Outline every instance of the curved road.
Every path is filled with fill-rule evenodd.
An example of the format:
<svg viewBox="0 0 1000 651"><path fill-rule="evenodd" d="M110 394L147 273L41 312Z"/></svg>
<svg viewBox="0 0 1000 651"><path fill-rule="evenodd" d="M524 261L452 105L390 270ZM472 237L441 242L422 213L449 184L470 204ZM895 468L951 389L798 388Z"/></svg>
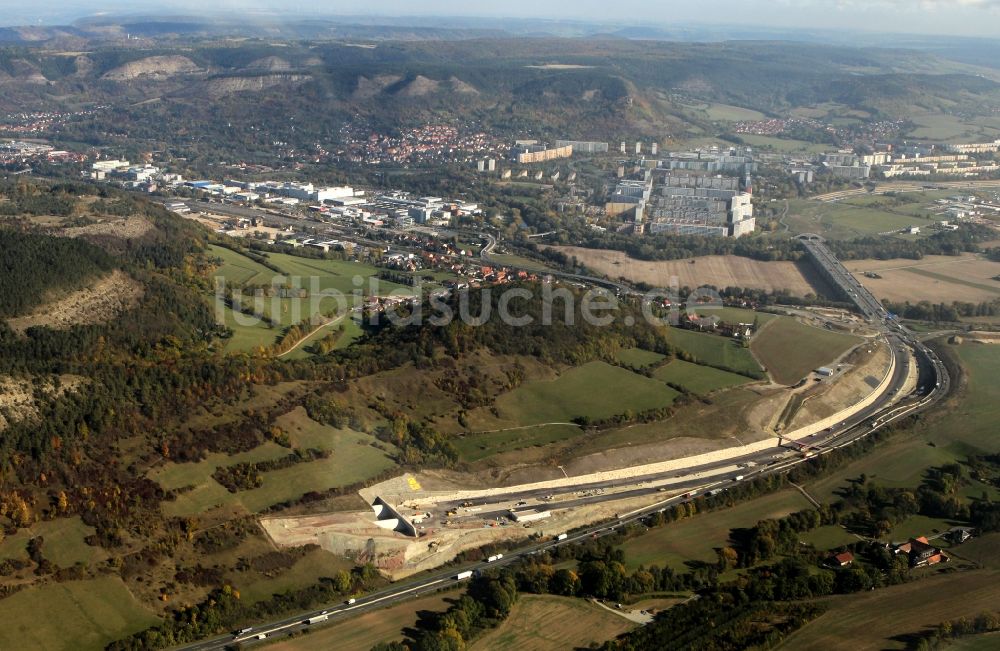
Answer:
<svg viewBox="0 0 1000 651"><path fill-rule="evenodd" d="M549 503L539 491L505 494L504 499L539 502L552 510L657 493L660 487L644 485L650 482L669 478L681 480L671 484L670 490L724 490L727 486L762 475L785 472L812 456L825 454L861 439L889 424L914 413L930 408L950 391L950 378L942 362L913 333L886 316L883 307L835 260L821 250L816 252L820 264L826 262L826 271L841 276L837 284L854 292L852 299L873 326L880 330L890 345L897 362L895 371L884 393L874 404L834 427L810 437L803 443L790 444L791 459L774 448L728 460L645 477L635 477L627 483L636 487L620 492L600 492L600 488L614 488L615 481L587 484L584 488L592 494ZM244 633L224 635L183 647L187 651L216 651L236 643L244 647L269 639L327 622L343 621L355 615L392 605L428 591L434 591L461 583L458 572L508 564L546 549L604 535L675 504L693 499L691 493L665 499L652 505L620 516L612 521L590 526L574 532L562 540L554 538L519 549L492 563L468 564L425 574L418 578L398 582L382 590L358 598L352 603L339 603L256 626ZM919 389L906 396L897 396L907 380L907 348L915 352L920 374ZM734 465L751 466L739 471L741 479L724 472L710 479L699 475ZM509 510L503 509L468 516L479 518L505 516ZM491 237L482 257L486 259L497 243ZM324 622L307 623L313 617L323 618ZM582 487L568 487L561 492L577 490ZM811 452L800 452L807 445Z"/></svg>

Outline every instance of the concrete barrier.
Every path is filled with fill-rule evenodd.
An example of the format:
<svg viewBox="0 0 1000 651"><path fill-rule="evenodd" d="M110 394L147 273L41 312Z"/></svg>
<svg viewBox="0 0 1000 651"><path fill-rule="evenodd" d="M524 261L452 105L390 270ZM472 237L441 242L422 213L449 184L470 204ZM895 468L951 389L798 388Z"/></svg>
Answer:
<svg viewBox="0 0 1000 651"><path fill-rule="evenodd" d="M499 497L509 493L525 491L542 491L570 486L583 488L584 484L614 481L633 480L638 477L657 474L720 462L768 449L779 449L779 438L770 438L759 442L724 449L689 457L615 470L605 471L540 482L479 490L454 491L439 495L426 494L412 497L409 502L423 504L434 503L442 501L473 500L489 497Z"/></svg>

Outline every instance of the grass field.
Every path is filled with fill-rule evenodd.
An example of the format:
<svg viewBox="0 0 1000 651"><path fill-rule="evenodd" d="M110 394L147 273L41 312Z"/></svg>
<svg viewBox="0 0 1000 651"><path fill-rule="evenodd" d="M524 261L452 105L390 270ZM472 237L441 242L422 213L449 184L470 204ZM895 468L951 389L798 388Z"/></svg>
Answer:
<svg viewBox="0 0 1000 651"><path fill-rule="evenodd" d="M780 648L807 651L855 651L905 649L905 641L893 638L918 632L943 621L964 616L973 616L985 610L996 610L996 604L1000 602L1000 573L989 569L948 574L940 574L908 583L858 594L831 597L819 600L828 606L828 611L791 635Z"/></svg>
<svg viewBox="0 0 1000 651"><path fill-rule="evenodd" d="M224 278L227 283L235 285L256 284L268 284L276 274L276 272L241 254L222 246L212 245L209 249L209 255L222 259L222 263L215 271L214 276Z"/></svg>
<svg viewBox="0 0 1000 651"><path fill-rule="evenodd" d="M815 368L832 362L862 339L853 336L806 325L792 318L783 318L769 323L754 336L751 343L751 349L776 382L791 385L797 382Z"/></svg>
<svg viewBox="0 0 1000 651"><path fill-rule="evenodd" d="M718 103L713 103L707 105L704 111L711 120L720 121L756 121L765 119L765 115L755 110L729 105Z"/></svg>
<svg viewBox="0 0 1000 651"><path fill-rule="evenodd" d="M225 340L225 351L230 352L248 352L258 348L273 345L276 341L282 330L268 327L263 321L255 321L251 323L243 321L244 317L236 313L228 307L223 306L223 323L232 330L232 336Z"/></svg>
<svg viewBox="0 0 1000 651"><path fill-rule="evenodd" d="M780 317L774 314L733 307L716 307L708 308L695 306L693 312L700 317L715 317L719 320L726 323L746 323L753 324L756 320L760 326L772 320Z"/></svg>
<svg viewBox="0 0 1000 651"><path fill-rule="evenodd" d="M1000 647L1000 633L990 633L965 637L946 643L942 648L948 651L994 651Z"/></svg>
<svg viewBox="0 0 1000 651"><path fill-rule="evenodd" d="M759 498L724 510L702 514L663 526L624 543L621 548L625 551L626 565L631 568L654 565L667 566L683 571L687 569L685 561L715 562L716 558L714 548L726 546L730 529L737 527L748 527L763 519L782 517L790 513L812 507L810 503L796 490L788 489Z"/></svg>
<svg viewBox="0 0 1000 651"><path fill-rule="evenodd" d="M696 394L703 395L722 389L734 387L751 381L749 378L710 367L702 366L681 360L675 359L668 364L656 370L654 377L659 380L679 385Z"/></svg>
<svg viewBox="0 0 1000 651"><path fill-rule="evenodd" d="M932 114L916 115L911 118L917 126L908 134L914 138L938 141L965 140L979 136L983 134L981 127L964 121L957 116L945 114L936 113Z"/></svg>
<svg viewBox="0 0 1000 651"><path fill-rule="evenodd" d="M628 366L635 368L642 368L653 365L661 361L666 357L662 354L637 348L619 350L616 355L618 361Z"/></svg>
<svg viewBox="0 0 1000 651"><path fill-rule="evenodd" d="M372 437L349 430L338 430L314 422L300 409L278 418L276 422L287 432L295 445L331 451L329 458L300 463L286 468L263 473L264 483L261 488L231 493L211 477L216 467L278 458L288 455L290 451L269 441L249 452L236 455L213 454L199 463L182 464L168 463L150 473L149 477L168 490L191 486L195 488L179 495L174 502L164 502L163 509L168 515L185 516L198 514L218 506L240 504L250 511L257 511L278 502L296 498L309 491L320 491L357 482L377 474L394 463L386 453L371 446Z"/></svg>
<svg viewBox="0 0 1000 651"><path fill-rule="evenodd" d="M306 258L283 253L266 253L269 262L281 269L281 274L241 254L224 247L212 245L209 254L221 258L223 263L216 271L216 275L224 277L227 282L238 285L256 285L288 282L295 287L313 289L310 279L315 279L319 290L336 290L346 294L359 287L367 294L372 293L381 294L396 290L409 290L409 288L394 283L379 281L374 292L370 292L367 280L377 274L378 269L372 265L350 261Z"/></svg>
<svg viewBox="0 0 1000 651"><path fill-rule="evenodd" d="M788 152L821 153L829 150L831 146L826 144L818 144L800 140L780 138L768 136L752 134L740 134L740 139L744 141L747 145L769 148L779 152Z"/></svg>
<svg viewBox="0 0 1000 651"><path fill-rule="evenodd" d="M100 547L87 545L84 541L86 537L94 533L95 529L84 524L79 516L35 523L29 529L19 529L15 534L7 536L0 544L0 559L17 558L27 558L26 545L30 539L39 536L44 539L43 556L60 567L69 567L79 563L87 565L101 561L108 557L107 552Z"/></svg>
<svg viewBox="0 0 1000 651"><path fill-rule="evenodd" d="M514 606L508 618L497 628L489 631L470 646L471 651L552 651L587 647L594 642L599 644L634 628L636 624L606 609L582 599L547 595L522 595Z"/></svg>
<svg viewBox="0 0 1000 651"><path fill-rule="evenodd" d="M811 531L803 533L799 535L799 540L812 545L820 550L828 550L844 546L858 541L857 538L846 531L841 526L835 525L825 525L817 528Z"/></svg>
<svg viewBox="0 0 1000 651"><path fill-rule="evenodd" d="M544 425L535 427L469 435L451 439L462 459L470 462L477 461L501 453L568 440L580 434L581 428L575 425Z"/></svg>
<svg viewBox="0 0 1000 651"><path fill-rule="evenodd" d="M856 477L863 473L880 484L892 487L916 487L920 482L925 468L955 461L964 461L968 454L1000 451L1000 443L996 436L996 423L1000 421L1000 387L994 380L1000 369L1000 346L967 344L951 348L958 354L968 376L968 386L957 406L950 407L947 418L934 418L927 423L898 434L869 454L846 467L843 471L808 483L808 490L821 501L833 498L837 490L846 484L846 478ZM980 488L972 493L978 495Z"/></svg>
<svg viewBox="0 0 1000 651"><path fill-rule="evenodd" d="M311 356L311 353L306 349L328 336L333 335L337 336L338 338L335 348L339 348L343 347L339 339L348 337L347 328L349 327L347 323L352 315L348 315L344 318L339 317L333 322L317 330L311 335L302 340L298 347L281 357L288 360L305 358ZM344 327L344 331L339 330L342 325Z"/></svg>
<svg viewBox="0 0 1000 651"><path fill-rule="evenodd" d="M398 640L402 639L401 631L405 628L412 627L417 621L419 612L442 612L449 607L449 601L458 597L458 591L446 592L420 597L386 609L370 612L330 626L317 628L302 636L278 642L267 647L273 651L328 651L332 649L339 651L368 651L378 643Z"/></svg>
<svg viewBox="0 0 1000 651"><path fill-rule="evenodd" d="M863 195L840 202L830 203L794 199L789 202L789 211L784 220L792 233L813 232L830 239L849 239L863 236L897 232L911 225L926 227L933 221L922 215L922 207L928 199L918 204L888 207L872 206L873 203L889 203L883 196L879 201Z"/></svg>
<svg viewBox="0 0 1000 651"><path fill-rule="evenodd" d="M279 458L288 454L288 450L270 442L268 442L248 452L230 456L221 453L211 454L203 461L196 463L177 463L169 462L152 470L148 476L167 490L174 490L191 486L194 489L183 492L176 500L164 502L162 508L167 515L174 516L194 515L224 504L230 503L235 497L211 477L216 467L246 462L255 462Z"/></svg>
<svg viewBox="0 0 1000 651"><path fill-rule="evenodd" d="M350 570L355 564L344 557L335 555L323 549L314 549L298 560L292 567L273 578L265 577L256 577L250 578L238 574L234 579L234 585L238 587L243 602L254 603L268 598L274 594L279 594L290 590L304 588L314 584L322 577L331 577L341 570Z"/></svg>
<svg viewBox="0 0 1000 651"><path fill-rule="evenodd" d="M670 439L698 439L702 444L707 440L731 439L728 443L746 442L747 434L744 413L760 400L760 396L744 388L736 387L713 396L711 405L693 403L679 408L675 416L664 421L631 425L602 431L582 441L574 449L575 456L607 450L651 443L666 443L669 448L663 450L673 455L685 449L684 445L679 446ZM688 454L695 454L706 450L699 447L695 449L688 448ZM741 437L739 441L732 437Z"/></svg>
<svg viewBox="0 0 1000 651"><path fill-rule="evenodd" d="M938 518L916 515L905 519L894 527L889 535L885 537L888 542L902 542L912 538L923 536L930 537L947 530L954 526L968 523L952 522Z"/></svg>
<svg viewBox="0 0 1000 651"><path fill-rule="evenodd" d="M716 335L675 328L668 328L666 337L669 343L691 354L700 362L739 371L761 373L761 366L754 357L750 350L746 348L738 341Z"/></svg>
<svg viewBox="0 0 1000 651"><path fill-rule="evenodd" d="M980 564L988 569L1000 570L1000 555L998 551L1000 547L1000 533L989 533L977 537L955 548L954 552L962 557Z"/></svg>
<svg viewBox="0 0 1000 651"><path fill-rule="evenodd" d="M548 266L544 262L516 254L489 254L489 258L490 262L506 265L519 269L532 272L540 272L551 271L552 267Z"/></svg>
<svg viewBox="0 0 1000 651"><path fill-rule="evenodd" d="M297 498L310 491L322 491L332 488L352 484L376 475L394 464L387 454L371 446L371 436L345 430L337 433L327 448L333 451L331 456L325 459L297 464L291 467L264 473L264 485L260 488L242 492L237 494L239 500L250 512L256 512L276 503Z"/></svg>
<svg viewBox="0 0 1000 651"><path fill-rule="evenodd" d="M149 473L149 478L161 485L164 489L171 490L200 483L204 478L209 477L217 466L240 463L264 461L279 458L288 454L288 449L266 441L264 444L247 452L231 455L220 453L214 453L207 456L205 460L195 463L180 463L168 462L156 468Z"/></svg>
<svg viewBox="0 0 1000 651"><path fill-rule="evenodd" d="M300 282L292 282L293 286L311 289L308 279L315 278L320 290L335 290L347 295L360 285L365 294L386 295L390 293L412 295L412 291L409 287L373 278L378 272L377 267L359 262L303 258L287 254L269 253L268 257L271 262L283 270L288 276L301 278ZM369 280L374 281L375 285L369 285Z"/></svg>
<svg viewBox="0 0 1000 651"><path fill-rule="evenodd" d="M502 422L517 426L557 423L567 423L578 417L597 419L613 416L629 410L636 412L670 405L679 393L657 381L603 362L591 362L568 370L555 380L528 382L516 389L497 398L496 405ZM500 429L503 425L494 427L470 427L470 429ZM615 387L615 391L608 391L607 387Z"/></svg>
<svg viewBox="0 0 1000 651"><path fill-rule="evenodd" d="M256 300L249 296L244 299L278 323L277 328L271 328L248 317L238 316L228 309L224 309L224 323L234 330L234 334L226 343L226 350L231 352L246 351L273 344L283 328L308 318L317 313L327 314L336 311L341 312L349 307L351 291L359 290L366 295L412 295L414 291L411 287L377 279L378 268L361 262L304 258L287 254L267 253L268 260L283 271L278 273L243 255L221 246L211 246L210 253L223 261L214 274L225 279L230 286L285 284L310 291L310 298L298 299L271 297ZM318 292L338 292L344 296L343 300L328 296L314 301ZM303 351L296 351L292 358L309 355ZM430 286L437 287L437 282L430 282Z"/></svg>
<svg viewBox="0 0 1000 651"><path fill-rule="evenodd" d="M92 649L103 649L107 643L155 624L159 619L138 604L119 577L107 577L93 580L67 582L23 590L0 601L0 649L35 649L77 651Z"/></svg>

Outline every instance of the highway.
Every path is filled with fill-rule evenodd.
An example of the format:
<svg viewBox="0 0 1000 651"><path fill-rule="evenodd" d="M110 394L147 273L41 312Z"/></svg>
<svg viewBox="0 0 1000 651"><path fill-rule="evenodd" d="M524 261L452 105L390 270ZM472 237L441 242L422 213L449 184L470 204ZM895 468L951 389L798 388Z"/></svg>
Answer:
<svg viewBox="0 0 1000 651"><path fill-rule="evenodd" d="M931 407L948 393L950 381L944 364L906 328L890 317L874 297L840 264L820 239L807 241L806 245L816 262L846 294L890 346L896 362L894 371L880 399L839 424L799 442L786 444L787 452L774 448L719 462L648 476L638 476L626 481L593 483L567 487L541 495L537 490L503 495L505 502L530 501L532 506L557 510L601 502L656 495L661 489L653 482L671 480L669 491L689 491L619 516L611 521L593 525L571 533L562 541L554 537L513 551L493 563L467 564L424 574L417 578L397 582L382 590L358 598L352 603L342 602L255 626L250 630L236 635L228 634L182 647L191 651L218 650L237 642L244 647L328 622L344 621L355 615L392 605L426 592L452 587L461 582L456 576L459 572L509 564L547 549L605 535L675 504L692 499L691 489L699 493L726 488L762 475L787 472L797 464L851 444L896 421ZM910 349L914 352L919 368L918 389L907 396L898 395L907 382ZM489 519L505 516L509 506L488 511L465 514L460 517ZM497 243L491 238L484 250L486 259ZM558 493L568 499L546 499L548 493ZM461 505L440 503L437 507L461 509ZM743 467L737 471L728 472L723 469L734 465ZM310 625L308 620L317 617L326 619ZM586 495L567 494L588 491Z"/></svg>

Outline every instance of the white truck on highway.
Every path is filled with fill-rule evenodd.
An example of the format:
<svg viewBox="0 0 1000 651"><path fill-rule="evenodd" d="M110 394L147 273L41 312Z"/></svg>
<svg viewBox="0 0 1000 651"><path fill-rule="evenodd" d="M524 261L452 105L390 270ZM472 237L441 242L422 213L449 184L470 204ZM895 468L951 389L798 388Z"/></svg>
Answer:
<svg viewBox="0 0 1000 651"><path fill-rule="evenodd" d="M554 538L558 541L566 540L568 538L568 534L566 533L562 533L558 535Z"/></svg>
<svg viewBox="0 0 1000 651"><path fill-rule="evenodd" d="M470 578L473 574L474 571L468 570L459 573L455 576L455 580L462 580Z"/></svg>
<svg viewBox="0 0 1000 651"><path fill-rule="evenodd" d="M326 621L327 621L330 615L324 614L318 615L308 618L305 622L306 624L311 625Z"/></svg>
<svg viewBox="0 0 1000 651"><path fill-rule="evenodd" d="M490 556L486 559L486 562L489 563L495 562L503 558L503 554L501 553L502 554L498 554Z"/></svg>

